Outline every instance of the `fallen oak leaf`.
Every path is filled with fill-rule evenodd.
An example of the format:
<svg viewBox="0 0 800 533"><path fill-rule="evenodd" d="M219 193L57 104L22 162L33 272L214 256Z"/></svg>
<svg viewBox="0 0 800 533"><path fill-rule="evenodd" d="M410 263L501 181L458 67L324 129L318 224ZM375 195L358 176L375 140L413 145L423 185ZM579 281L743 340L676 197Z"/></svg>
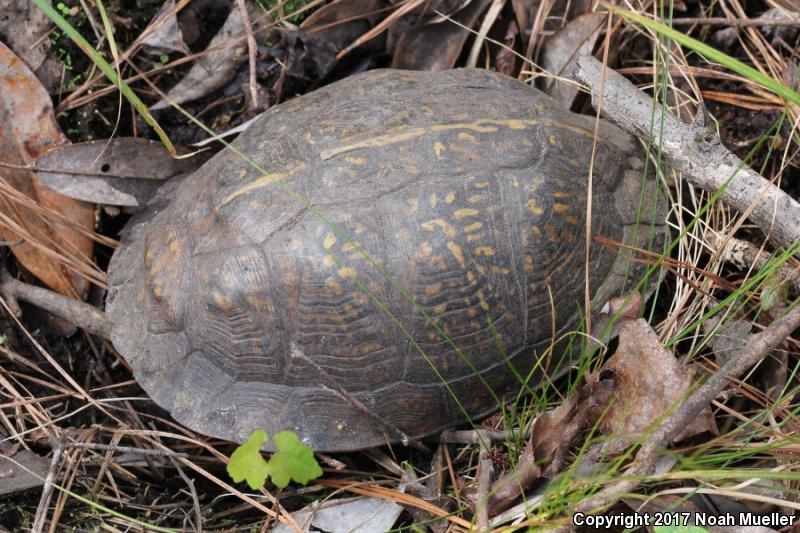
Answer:
<svg viewBox="0 0 800 533"><path fill-rule="evenodd" d="M28 165L38 156L53 147L68 143L54 119L51 98L32 73L18 57L0 41L0 141L0 161L11 166L0 167L0 178L12 187L43 207L43 211L52 210L63 216L75 227L57 226L39 211L16 203L7 195L0 196L0 204L4 218L0 219L0 241L15 241L22 238L23 242L10 248L22 265L54 290L69 296L78 296L84 293L89 284L75 270L91 271L89 264L93 245L91 238L76 228L83 228L88 233L94 229L94 212L91 205L59 195L46 186L31 172L21 167ZM52 258L60 255L70 260L71 269ZM41 248L49 249L49 254Z"/></svg>
<svg viewBox="0 0 800 533"><path fill-rule="evenodd" d="M34 169L41 180L54 190L71 198L98 203L134 207L145 205L165 180L195 171L211 154L201 153L189 158L175 159L160 142L139 138L117 137L112 139L64 145L50 150L34 161Z"/></svg>
<svg viewBox="0 0 800 533"><path fill-rule="evenodd" d="M601 373L613 373L615 384L613 401L600 424L601 432L614 438L607 445L607 451L621 450L633 443L685 397L692 383L690 372L674 356L661 345L658 336L644 319L624 319L617 324L619 335L619 346L616 352L604 365ZM707 431L716 434L718 431L710 407L706 407L674 440L676 442Z"/></svg>

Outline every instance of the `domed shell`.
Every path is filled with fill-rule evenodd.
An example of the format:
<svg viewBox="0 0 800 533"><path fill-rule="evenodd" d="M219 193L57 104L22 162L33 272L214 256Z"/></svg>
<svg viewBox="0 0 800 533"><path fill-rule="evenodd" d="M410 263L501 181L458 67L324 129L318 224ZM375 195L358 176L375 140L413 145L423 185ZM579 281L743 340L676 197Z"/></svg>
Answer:
<svg viewBox="0 0 800 533"><path fill-rule="evenodd" d="M463 70L436 72L378 70L356 75L270 109L232 144L172 190L169 201L134 219L111 263L107 309L114 324L112 340L147 393L179 421L203 434L242 442L258 427L270 434L289 429L316 450L351 450L424 436L497 409L499 401L522 386L536 387L544 371L553 374L565 365L556 354L541 358L552 340L578 325L583 300L587 183L595 130L594 118L570 113L545 95L513 79L486 70ZM634 231L641 192L641 156L638 144L612 125L601 122L593 173L592 234L641 246L648 230ZM641 268L620 259L610 246L592 245L589 278L596 305L621 292L624 278L635 279Z"/></svg>

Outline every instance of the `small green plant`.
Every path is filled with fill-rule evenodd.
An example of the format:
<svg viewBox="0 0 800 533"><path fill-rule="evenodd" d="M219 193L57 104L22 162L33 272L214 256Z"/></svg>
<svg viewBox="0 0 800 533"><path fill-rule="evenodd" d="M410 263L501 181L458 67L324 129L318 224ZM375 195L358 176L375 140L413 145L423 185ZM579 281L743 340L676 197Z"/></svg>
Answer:
<svg viewBox="0 0 800 533"><path fill-rule="evenodd" d="M80 9L76 6L71 7L66 5L62 2L59 2L56 6L61 13L64 17L73 17L79 13Z"/></svg>
<svg viewBox="0 0 800 533"><path fill-rule="evenodd" d="M268 435L262 430L256 430L250 436L247 441L240 445L233 453L227 466L227 472L235 482L246 481L253 491L263 486L269 476L277 487L284 488L293 480L298 483L305 484L309 481L321 476L323 472L316 460L311 449L299 441L295 433L288 431L278 432L273 438L276 450L267 462L260 453L260 446L268 441Z"/></svg>

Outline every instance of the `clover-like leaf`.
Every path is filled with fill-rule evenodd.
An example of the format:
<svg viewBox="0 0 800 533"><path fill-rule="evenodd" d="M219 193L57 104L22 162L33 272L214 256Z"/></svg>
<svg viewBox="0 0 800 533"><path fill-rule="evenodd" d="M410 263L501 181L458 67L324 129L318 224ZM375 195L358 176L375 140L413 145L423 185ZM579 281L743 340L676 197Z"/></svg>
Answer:
<svg viewBox="0 0 800 533"><path fill-rule="evenodd" d="M291 480L303 484L322 475L323 471L314 457L313 452L309 447L299 441L297 435L288 431L283 431L276 434L273 438L277 450L272 456L267 464L273 483L280 488L286 487Z"/></svg>
<svg viewBox="0 0 800 533"><path fill-rule="evenodd" d="M250 436L247 441L240 445L233 453L227 465L227 472L236 483L246 480L247 484L254 490L263 486L270 472L270 468L267 463L261 455L260 448L268 439L266 433L262 430L256 430Z"/></svg>

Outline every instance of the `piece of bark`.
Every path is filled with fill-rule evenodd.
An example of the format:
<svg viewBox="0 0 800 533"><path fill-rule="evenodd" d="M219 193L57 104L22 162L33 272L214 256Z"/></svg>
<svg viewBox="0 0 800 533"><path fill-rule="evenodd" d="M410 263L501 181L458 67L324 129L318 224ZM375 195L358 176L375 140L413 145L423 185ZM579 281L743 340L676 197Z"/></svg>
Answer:
<svg viewBox="0 0 800 533"><path fill-rule="evenodd" d="M722 145L717 135L710 135L706 127L685 124L661 107L655 105L652 99L626 79L591 56L579 58L575 77L591 88L593 105L597 106L601 99L601 113L626 130L643 139L652 135L653 150L661 150L675 168L681 172L683 177L698 187L713 193L721 191L720 198L731 207L748 215L748 219L759 227L774 243L788 248L800 241L800 203L754 171ZM652 123L658 125L653 136Z"/></svg>

